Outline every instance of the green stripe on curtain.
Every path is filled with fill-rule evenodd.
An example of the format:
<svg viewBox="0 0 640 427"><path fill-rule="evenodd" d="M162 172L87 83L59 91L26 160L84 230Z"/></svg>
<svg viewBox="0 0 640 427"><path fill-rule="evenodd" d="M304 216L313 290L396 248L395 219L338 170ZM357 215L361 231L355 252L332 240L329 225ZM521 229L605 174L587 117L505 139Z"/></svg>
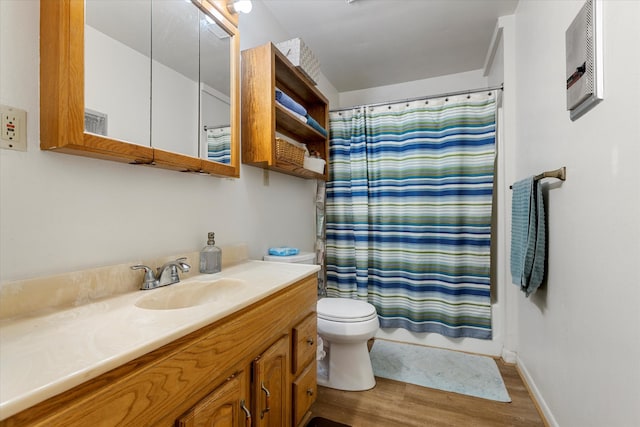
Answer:
<svg viewBox="0 0 640 427"><path fill-rule="evenodd" d="M330 113L330 180L327 184L326 231L327 296L364 299L376 306L382 328L403 328L418 332L434 332L453 337L491 338L490 267L491 216L495 150L495 114L496 92L474 94L374 107L361 107L346 111Z"/></svg>

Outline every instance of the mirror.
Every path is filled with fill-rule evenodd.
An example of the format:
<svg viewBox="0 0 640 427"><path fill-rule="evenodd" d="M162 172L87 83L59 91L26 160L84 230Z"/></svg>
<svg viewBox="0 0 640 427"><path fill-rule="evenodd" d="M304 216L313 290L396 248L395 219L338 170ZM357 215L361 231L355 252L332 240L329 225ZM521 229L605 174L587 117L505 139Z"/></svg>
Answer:
<svg viewBox="0 0 640 427"><path fill-rule="evenodd" d="M151 67L152 86L151 109L151 124L152 146L163 150L198 157L198 120L199 109L198 105L199 67L199 18L200 10L191 3L184 0L162 0L152 2L152 31L151 36L152 44Z"/></svg>
<svg viewBox="0 0 640 427"><path fill-rule="evenodd" d="M232 47L230 34L207 16L200 20L200 114L201 120L199 137L201 150L200 155L204 158L225 164L231 164L231 71L232 67L230 55L225 54L231 51Z"/></svg>
<svg viewBox="0 0 640 427"><path fill-rule="evenodd" d="M144 146L151 146L151 69L149 61L151 57L151 0L130 1L122 0L105 1L101 0L86 0L85 29L85 130L95 134Z"/></svg>
<svg viewBox="0 0 640 427"><path fill-rule="evenodd" d="M235 29L224 23L224 18L211 7L185 0L85 0L85 132L99 135L193 158L199 158L227 165L232 165L232 112L234 96L232 72L236 69L232 59L236 55Z"/></svg>

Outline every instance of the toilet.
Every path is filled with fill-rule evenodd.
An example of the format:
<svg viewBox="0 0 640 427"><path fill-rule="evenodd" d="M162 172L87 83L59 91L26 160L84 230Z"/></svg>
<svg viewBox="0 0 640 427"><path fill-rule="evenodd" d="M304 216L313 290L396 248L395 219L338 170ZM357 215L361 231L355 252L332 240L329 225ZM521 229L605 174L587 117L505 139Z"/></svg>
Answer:
<svg viewBox="0 0 640 427"><path fill-rule="evenodd" d="M374 337L379 327L378 317L374 306L364 301L346 298L321 298L317 304L317 325L318 333L322 340L325 357L318 361L318 384L327 387L347 391L361 391L373 388L376 384L366 341Z"/></svg>
<svg viewBox="0 0 640 427"><path fill-rule="evenodd" d="M318 340L319 354L323 353L324 357L318 360L318 370L317 381L318 385L345 391L361 391L373 388L376 384L366 341L374 337L379 327L377 312L374 306L366 302L354 299L344 298L321 298L317 304L317 331L322 341ZM316 253L303 252L296 255L284 256L275 256L267 255L263 256L264 261L312 264L316 263Z"/></svg>

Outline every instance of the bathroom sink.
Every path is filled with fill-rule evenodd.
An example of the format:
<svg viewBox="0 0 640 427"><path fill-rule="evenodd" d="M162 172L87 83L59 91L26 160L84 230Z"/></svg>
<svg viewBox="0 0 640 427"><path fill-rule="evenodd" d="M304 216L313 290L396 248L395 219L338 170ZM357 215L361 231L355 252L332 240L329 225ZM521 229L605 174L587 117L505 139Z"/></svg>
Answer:
<svg viewBox="0 0 640 427"><path fill-rule="evenodd" d="M247 283L243 280L227 278L223 278L212 281L198 281L184 282L178 285L171 285L158 289L146 291L148 294L138 299L135 305L140 308L155 310L165 310L186 308L222 300L226 300L230 295L246 287Z"/></svg>

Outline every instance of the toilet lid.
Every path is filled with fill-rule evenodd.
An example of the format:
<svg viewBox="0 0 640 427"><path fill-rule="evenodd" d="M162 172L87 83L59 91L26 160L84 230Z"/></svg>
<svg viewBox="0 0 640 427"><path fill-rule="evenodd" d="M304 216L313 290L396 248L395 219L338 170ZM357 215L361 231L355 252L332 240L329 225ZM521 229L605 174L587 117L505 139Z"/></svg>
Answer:
<svg viewBox="0 0 640 427"><path fill-rule="evenodd" d="M337 322L360 322L370 320L377 316L376 310L374 306L366 302L358 300L346 298L323 298L318 301L317 306L317 313L319 318L326 320Z"/></svg>

